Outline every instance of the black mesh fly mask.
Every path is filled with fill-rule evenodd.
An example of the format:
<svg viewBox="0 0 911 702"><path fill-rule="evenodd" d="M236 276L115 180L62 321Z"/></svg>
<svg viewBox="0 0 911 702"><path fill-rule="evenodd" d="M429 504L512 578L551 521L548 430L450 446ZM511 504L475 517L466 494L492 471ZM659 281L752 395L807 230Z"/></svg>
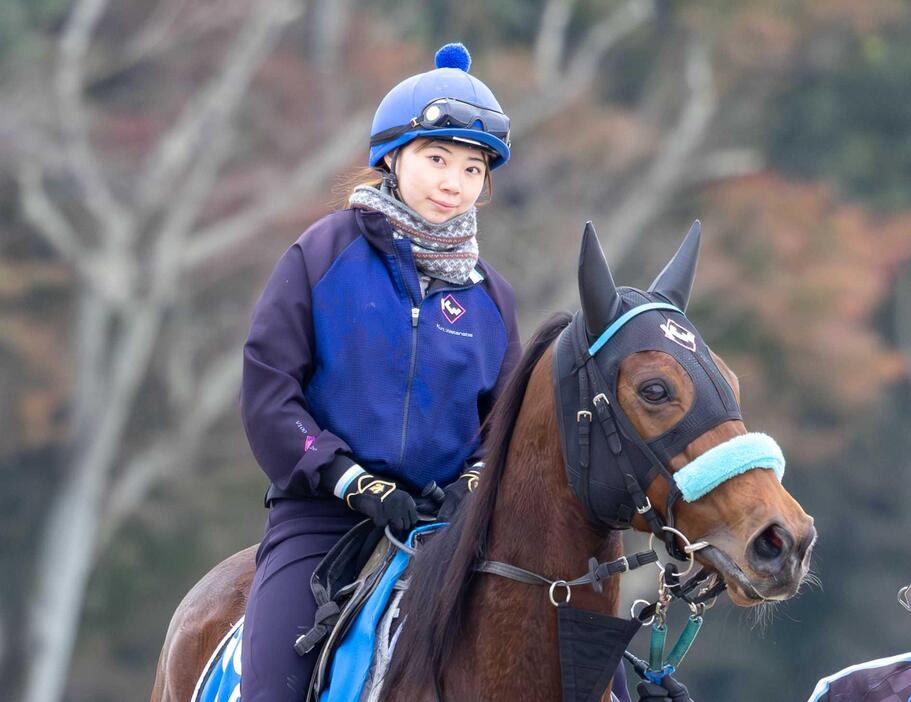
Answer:
<svg viewBox="0 0 911 702"><path fill-rule="evenodd" d="M571 487L593 520L618 529L629 528L636 512L644 516L651 530L664 541L671 555L684 559L672 534L661 527L673 525L673 507L681 493L667 466L671 459L702 434L724 422L742 418L733 390L714 362L708 347L684 313L692 282L699 242L699 227L697 221L673 259L646 292L630 288L616 288L592 227L587 225L581 256L579 277L582 308L556 342L554 354L554 385L566 470ZM620 365L631 353L656 350L672 356L688 374L695 390L693 403L683 418L663 434L647 441L640 436L616 399ZM665 476L670 487L663 521L644 494L658 474Z"/></svg>

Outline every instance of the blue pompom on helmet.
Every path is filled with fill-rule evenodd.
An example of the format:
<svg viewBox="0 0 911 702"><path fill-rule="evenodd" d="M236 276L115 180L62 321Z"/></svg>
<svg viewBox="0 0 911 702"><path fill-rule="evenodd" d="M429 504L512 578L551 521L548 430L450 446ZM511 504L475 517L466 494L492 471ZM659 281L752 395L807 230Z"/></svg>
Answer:
<svg viewBox="0 0 911 702"><path fill-rule="evenodd" d="M485 84L468 73L471 59L467 49L460 43L446 44L435 54L436 69L407 78L392 89L381 102L374 117L371 133L369 164L376 167L386 154L418 137L444 138L484 147L491 152L490 169L496 169L507 161L510 155L509 120L493 94Z"/></svg>

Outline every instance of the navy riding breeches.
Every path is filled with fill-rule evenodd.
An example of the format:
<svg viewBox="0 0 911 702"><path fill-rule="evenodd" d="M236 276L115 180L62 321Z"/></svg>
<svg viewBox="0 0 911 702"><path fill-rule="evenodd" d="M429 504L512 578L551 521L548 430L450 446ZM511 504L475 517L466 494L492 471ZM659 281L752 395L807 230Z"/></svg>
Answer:
<svg viewBox="0 0 911 702"><path fill-rule="evenodd" d="M309 584L311 575L323 557L343 534L364 518L334 499L330 500L277 500L269 511L265 534L256 555L256 573L246 607L242 647L241 699L245 702L302 702L320 649L315 649L305 656L298 655L293 646L298 637L312 626L316 607Z"/></svg>

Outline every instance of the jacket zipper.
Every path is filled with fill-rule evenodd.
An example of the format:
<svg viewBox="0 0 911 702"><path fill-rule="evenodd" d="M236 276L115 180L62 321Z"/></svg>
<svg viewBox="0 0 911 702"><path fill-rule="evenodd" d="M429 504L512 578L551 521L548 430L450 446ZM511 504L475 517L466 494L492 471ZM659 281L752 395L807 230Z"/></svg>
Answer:
<svg viewBox="0 0 911 702"><path fill-rule="evenodd" d="M411 308L411 357L409 373L404 403L403 421L399 462L399 466L402 467L405 451L409 414L410 398L416 366L416 349L417 341L418 323L420 312L420 307L416 306Z"/></svg>

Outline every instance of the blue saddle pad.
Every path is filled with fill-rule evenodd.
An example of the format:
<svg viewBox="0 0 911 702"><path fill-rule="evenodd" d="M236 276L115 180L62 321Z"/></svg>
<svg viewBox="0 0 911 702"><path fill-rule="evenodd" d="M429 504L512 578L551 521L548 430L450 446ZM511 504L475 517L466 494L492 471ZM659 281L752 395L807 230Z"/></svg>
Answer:
<svg viewBox="0 0 911 702"><path fill-rule="evenodd" d="M242 617L231 629L216 649L205 668L190 702L239 702L240 698L241 663L241 653L243 622Z"/></svg>
<svg viewBox="0 0 911 702"><path fill-rule="evenodd" d="M357 702L360 698L372 664L376 641L376 629L385 611L395 584L406 570L411 557L406 552L398 550L371 596L364 605L335 651L330 671L329 686L320 695L320 702ZM416 534L433 530L446 524L434 523L418 527L411 532L405 542L412 547Z"/></svg>

